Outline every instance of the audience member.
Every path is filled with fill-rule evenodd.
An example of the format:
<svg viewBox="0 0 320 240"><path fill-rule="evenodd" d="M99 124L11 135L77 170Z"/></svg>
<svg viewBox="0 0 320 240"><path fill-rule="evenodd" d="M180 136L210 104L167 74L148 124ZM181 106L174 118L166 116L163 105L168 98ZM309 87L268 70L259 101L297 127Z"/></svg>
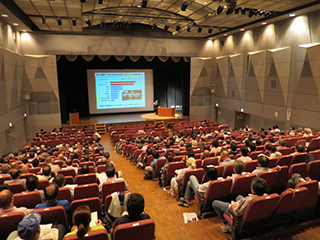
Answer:
<svg viewBox="0 0 320 240"><path fill-rule="evenodd" d="M21 174L20 170L18 169L12 169L10 175L12 179L13 180L8 180L4 181L4 184L8 184L22 182L25 186L26 182L26 179L19 179L19 178Z"/></svg>
<svg viewBox="0 0 320 240"><path fill-rule="evenodd" d="M1 167L1 173L0 175L1 177L6 176L10 176L10 175L9 171L11 170L11 166L8 164L3 164Z"/></svg>
<svg viewBox="0 0 320 240"><path fill-rule="evenodd" d="M245 167L245 163L238 158L238 159L234 161L233 166L233 170L234 172L231 177L233 182L234 182L235 179L239 176L241 176L243 171L244 171Z"/></svg>
<svg viewBox="0 0 320 240"><path fill-rule="evenodd" d="M237 158L239 160L243 161L244 163L248 161L251 161L252 159L252 158L248 156L248 151L247 147L241 147L240 150L241 157Z"/></svg>
<svg viewBox="0 0 320 240"><path fill-rule="evenodd" d="M229 154L227 150L222 150L221 155L218 161L219 165L224 166L224 168L229 164L233 163L235 161L233 160L229 157Z"/></svg>
<svg viewBox="0 0 320 240"><path fill-rule="evenodd" d="M23 212L21 213L26 214L30 211L27 208L23 207L18 208L14 206L13 195L13 194L10 190L6 189L5 189L0 192L0 215L5 214L13 213L18 212Z"/></svg>
<svg viewBox="0 0 320 240"><path fill-rule="evenodd" d="M43 167L42 170L43 175L37 175L38 179L41 180L46 180L50 181L52 180L51 173L51 166L49 165L47 165Z"/></svg>
<svg viewBox="0 0 320 240"><path fill-rule="evenodd" d="M39 191L38 192L40 193L41 199L45 199L44 192L43 190L38 190L37 187L39 183L38 177L34 175L30 176L29 176L26 181L26 185L27 189L25 192Z"/></svg>

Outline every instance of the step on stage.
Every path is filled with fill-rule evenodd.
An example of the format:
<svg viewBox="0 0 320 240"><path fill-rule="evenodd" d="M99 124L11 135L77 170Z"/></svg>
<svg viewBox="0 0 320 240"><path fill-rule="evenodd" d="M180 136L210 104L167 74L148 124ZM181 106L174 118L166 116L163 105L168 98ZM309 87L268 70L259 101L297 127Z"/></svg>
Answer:
<svg viewBox="0 0 320 240"><path fill-rule="evenodd" d="M151 113L141 113L123 114L119 114L97 115L93 115L89 117L84 117L79 119L79 124L73 125L74 127L92 126L96 124L118 125L125 125L130 124L128 125L143 124L151 124L155 122L156 121L188 121L190 117L186 116L182 116L176 113L174 117L166 117L162 116L160 117L153 112ZM69 122L67 124L63 124L62 127L64 128L68 128L72 127Z"/></svg>

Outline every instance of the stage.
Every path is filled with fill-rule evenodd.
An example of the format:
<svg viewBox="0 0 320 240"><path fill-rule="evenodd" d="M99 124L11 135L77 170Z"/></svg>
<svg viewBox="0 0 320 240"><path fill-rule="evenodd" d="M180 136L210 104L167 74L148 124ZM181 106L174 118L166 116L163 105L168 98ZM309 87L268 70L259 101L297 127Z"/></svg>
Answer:
<svg viewBox="0 0 320 240"><path fill-rule="evenodd" d="M190 120L188 116L182 116L176 113L174 117L160 117L153 112L151 113L143 113L121 114L116 114L100 115L96 115L98 116L93 115L89 117L80 117L79 122L80 123L72 126L79 127L88 126L93 126L96 124L100 124L113 125L118 126L126 124L132 125L139 124L151 124L158 121L179 121L181 120L186 121ZM66 124L62 124L63 129L64 128L68 128L72 127L69 122Z"/></svg>

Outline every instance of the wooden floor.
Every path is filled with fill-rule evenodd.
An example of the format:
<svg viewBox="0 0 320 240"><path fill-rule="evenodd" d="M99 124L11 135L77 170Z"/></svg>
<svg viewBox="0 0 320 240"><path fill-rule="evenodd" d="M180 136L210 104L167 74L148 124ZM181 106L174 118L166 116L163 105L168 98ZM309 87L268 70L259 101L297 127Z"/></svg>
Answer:
<svg viewBox="0 0 320 240"><path fill-rule="evenodd" d="M219 228L222 224L218 217L213 217L209 219L201 220L196 222L185 224L183 220L183 212L197 212L198 208L197 204L195 202L188 208L179 207L175 199L168 195L169 190L164 191L158 186L157 181L143 180L144 175L142 170L138 170L133 163L118 154L114 150L114 146L108 134L102 136L102 143L106 151L109 151L112 160L115 162L117 170L121 170L124 174L124 179L129 183L131 193L137 192L143 195L145 199L145 212L149 214L156 224L156 240L213 240L228 239L229 235L221 232ZM289 229L285 229L277 232L249 239L281 239L285 240L320 239L320 226L313 227L310 227L300 231L295 227ZM274 237L275 233L278 237Z"/></svg>

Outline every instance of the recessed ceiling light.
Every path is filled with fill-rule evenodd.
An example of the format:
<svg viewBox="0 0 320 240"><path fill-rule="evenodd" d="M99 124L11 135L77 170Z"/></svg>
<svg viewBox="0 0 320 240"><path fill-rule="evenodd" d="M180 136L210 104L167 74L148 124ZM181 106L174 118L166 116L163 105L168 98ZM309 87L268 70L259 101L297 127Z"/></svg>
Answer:
<svg viewBox="0 0 320 240"><path fill-rule="evenodd" d="M137 5L138 8L141 8L141 5Z"/></svg>
<svg viewBox="0 0 320 240"><path fill-rule="evenodd" d="M208 4L206 3L208 2L204 2L204 5Z"/></svg>
<svg viewBox="0 0 320 240"><path fill-rule="evenodd" d="M245 29L240 29L240 31L245 31Z"/></svg>
<svg viewBox="0 0 320 240"><path fill-rule="evenodd" d="M228 34L224 34L224 36L228 36Z"/></svg>
<svg viewBox="0 0 320 240"><path fill-rule="evenodd" d="M263 21L262 25L266 25L268 23L264 22Z"/></svg>
<svg viewBox="0 0 320 240"><path fill-rule="evenodd" d="M18 26L20 24L17 23L13 23L14 26Z"/></svg>
<svg viewBox="0 0 320 240"><path fill-rule="evenodd" d="M6 14L2 14L1 16L6 18L7 17L9 16Z"/></svg>
<svg viewBox="0 0 320 240"><path fill-rule="evenodd" d="M297 15L293 14L288 15L291 17L295 17Z"/></svg>
<svg viewBox="0 0 320 240"><path fill-rule="evenodd" d="M22 32L27 32L27 30L22 30Z"/></svg>

